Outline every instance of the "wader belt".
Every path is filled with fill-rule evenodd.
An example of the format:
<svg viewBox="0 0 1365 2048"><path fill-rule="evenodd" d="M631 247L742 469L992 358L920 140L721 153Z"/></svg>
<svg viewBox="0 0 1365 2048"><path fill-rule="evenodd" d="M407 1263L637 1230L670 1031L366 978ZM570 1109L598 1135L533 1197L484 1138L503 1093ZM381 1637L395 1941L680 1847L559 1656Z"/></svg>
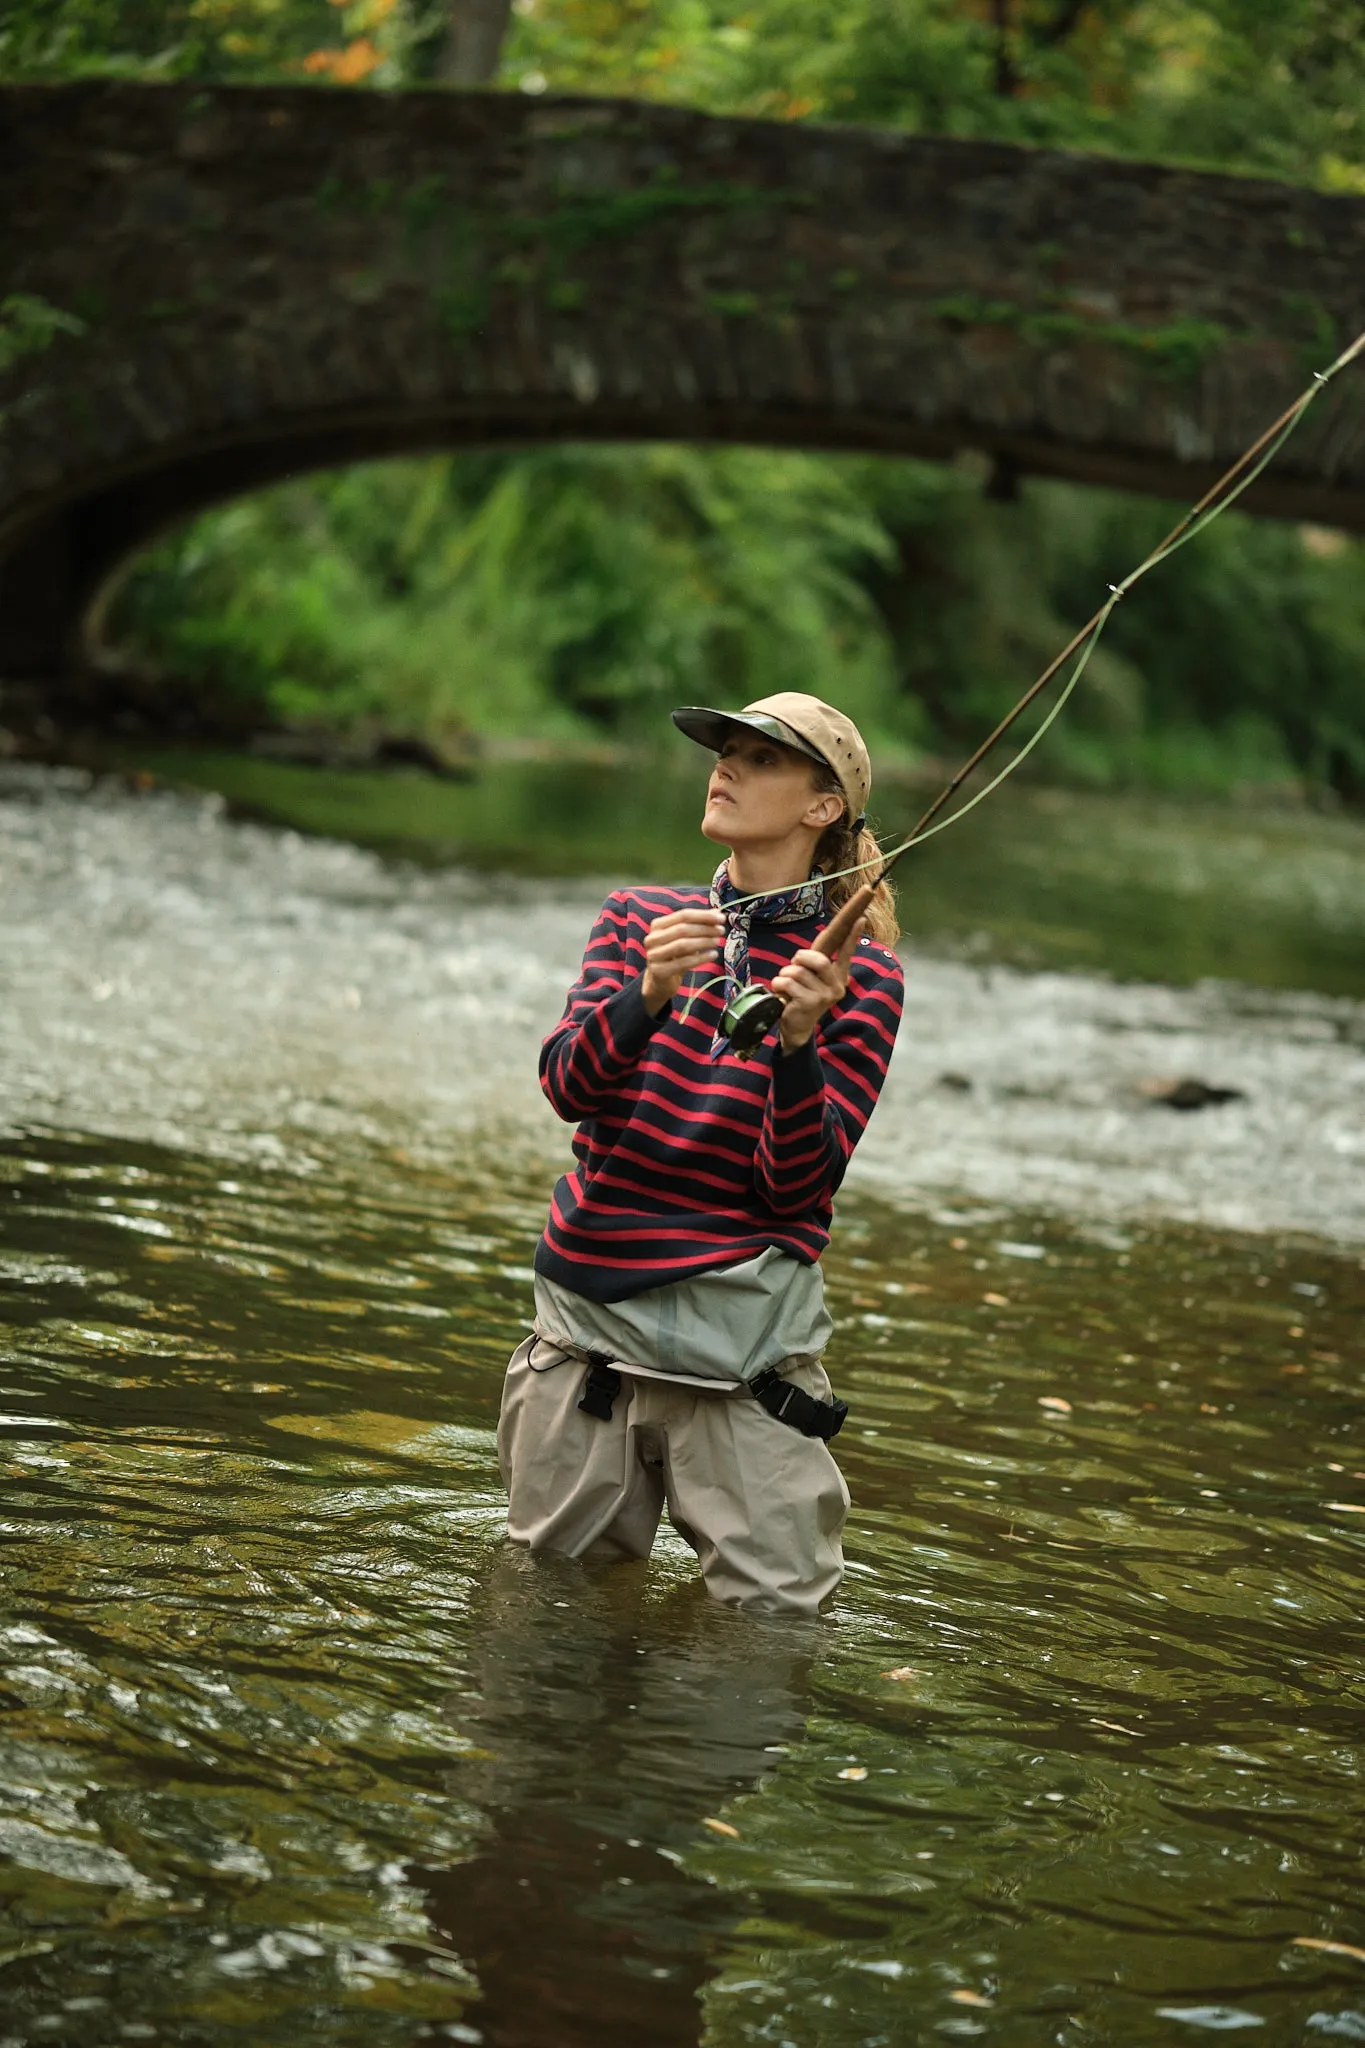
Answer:
<svg viewBox="0 0 1365 2048"><path fill-rule="evenodd" d="M848 1413L848 1404L838 1398L827 1403L820 1401L780 1375L775 1367L769 1367L750 1383L750 1391L768 1413L808 1437L819 1438L827 1442L839 1432Z"/></svg>
<svg viewBox="0 0 1365 2048"><path fill-rule="evenodd" d="M582 1395L577 1405L579 1410L596 1419L607 1421L611 1420L614 1401L621 1388L621 1375L614 1368L610 1359L604 1353L588 1352L589 1368Z"/></svg>
<svg viewBox="0 0 1365 2048"><path fill-rule="evenodd" d="M774 1366L768 1368L749 1384L749 1390L768 1414L805 1436L828 1441L839 1432L848 1413L848 1404L842 1400L820 1401L780 1375ZM578 1352L576 1348L567 1355L587 1358L589 1368L577 1409L596 1419L609 1422L622 1379L609 1355L597 1352Z"/></svg>

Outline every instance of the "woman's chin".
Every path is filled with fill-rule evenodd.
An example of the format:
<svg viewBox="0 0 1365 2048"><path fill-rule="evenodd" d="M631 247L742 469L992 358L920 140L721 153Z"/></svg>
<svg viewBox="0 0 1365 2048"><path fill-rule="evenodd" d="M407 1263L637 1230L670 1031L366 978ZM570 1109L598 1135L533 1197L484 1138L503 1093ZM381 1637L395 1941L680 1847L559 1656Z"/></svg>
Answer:
<svg viewBox="0 0 1365 2048"><path fill-rule="evenodd" d="M734 817L725 806L708 806L702 820L700 830L705 838L731 849L735 843Z"/></svg>

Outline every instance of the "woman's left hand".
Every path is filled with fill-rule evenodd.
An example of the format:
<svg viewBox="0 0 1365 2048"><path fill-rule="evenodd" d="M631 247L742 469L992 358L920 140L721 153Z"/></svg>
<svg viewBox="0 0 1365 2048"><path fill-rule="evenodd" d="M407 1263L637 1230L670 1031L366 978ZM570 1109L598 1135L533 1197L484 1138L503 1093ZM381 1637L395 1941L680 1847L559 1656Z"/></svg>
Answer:
<svg viewBox="0 0 1365 2048"><path fill-rule="evenodd" d="M789 1053L808 1043L821 1016L846 994L853 951L866 929L866 920L859 920L837 955L831 958L810 948L799 950L772 980L773 991L786 1000L779 1028L782 1050Z"/></svg>

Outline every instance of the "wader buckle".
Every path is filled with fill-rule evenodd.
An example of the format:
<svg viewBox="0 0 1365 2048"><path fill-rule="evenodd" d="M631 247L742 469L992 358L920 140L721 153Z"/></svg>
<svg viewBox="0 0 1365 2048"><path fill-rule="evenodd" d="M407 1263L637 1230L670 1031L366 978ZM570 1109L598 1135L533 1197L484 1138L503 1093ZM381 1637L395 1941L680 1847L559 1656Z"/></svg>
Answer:
<svg viewBox="0 0 1365 2048"><path fill-rule="evenodd" d="M780 1375L775 1367L768 1367L750 1383L750 1391L767 1412L805 1436L828 1441L839 1432L848 1413L848 1404L842 1400L820 1401Z"/></svg>
<svg viewBox="0 0 1365 2048"><path fill-rule="evenodd" d="M613 1404L621 1386L621 1375L615 1370L608 1355L591 1351L588 1355L589 1367L582 1395L577 1405L579 1410L598 1420L609 1421L612 1416Z"/></svg>

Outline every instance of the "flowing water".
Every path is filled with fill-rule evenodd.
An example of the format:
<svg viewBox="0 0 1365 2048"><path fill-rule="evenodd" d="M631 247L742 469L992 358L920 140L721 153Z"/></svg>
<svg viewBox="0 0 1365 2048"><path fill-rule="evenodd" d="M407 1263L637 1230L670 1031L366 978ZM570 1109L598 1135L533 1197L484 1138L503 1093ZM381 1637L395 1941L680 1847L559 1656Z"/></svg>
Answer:
<svg viewBox="0 0 1365 2048"><path fill-rule="evenodd" d="M899 869L902 920L908 932L952 957L1187 982L1214 975L1269 987L1365 996L1365 823L1298 809L1254 810L1010 785L959 827L922 845ZM214 791L247 814L405 854L545 876L619 874L666 881L708 870L697 836L697 777L673 762L635 767L549 760L489 762L468 784L367 771L311 770L250 756L202 751L126 756L133 770ZM873 824L887 842L919 817L936 787L879 769Z"/></svg>
<svg viewBox="0 0 1365 2048"><path fill-rule="evenodd" d="M558 1140L534 1107L524 1063L571 967L593 892L522 884L512 945L476 886L229 824L211 810L42 784L1 805L6 899L0 1160L4 1589L0 1732L0 2044L465 2042L568 2048L621 2038L664 2048L881 2048L932 2038L1145 2046L1243 2030L1270 2044L1365 2040L1360 1582L1365 1553L1361 1203L1349 1170L1359 1118L1362 1013L1343 998L1256 999L1109 989L1046 977L1051 1058L1076 1058L1085 1018L1131 999L1138 1031L1197 1034L1282 1097L1185 1118L1126 1102L1108 1068L1047 1112L1058 1155L1086 1129L1104 1172L1073 1201L1030 1202L1025 1123L1007 1201L973 1192L972 1098L933 1085L961 1017L928 1049L911 1040L881 1159L847 1191L827 1275L838 1327L830 1367L853 1412L837 1447L854 1496L847 1583L826 1623L760 1622L709 1606L676 1537L639 1568L533 1563L503 1546L494 1432L501 1365L526 1325L529 1264ZM1217 1229L1209 1218L1273 1141L1292 1186L1324 1188L1318 1235ZM1161 1220L1142 1161L1188 1172L1207 1154L1200 1224ZM893 1168L931 1117L955 1198ZM995 1053L1035 980L1005 976ZM941 1009L967 969L916 962ZM498 1003L469 1006L473 972L497 977Z"/></svg>

